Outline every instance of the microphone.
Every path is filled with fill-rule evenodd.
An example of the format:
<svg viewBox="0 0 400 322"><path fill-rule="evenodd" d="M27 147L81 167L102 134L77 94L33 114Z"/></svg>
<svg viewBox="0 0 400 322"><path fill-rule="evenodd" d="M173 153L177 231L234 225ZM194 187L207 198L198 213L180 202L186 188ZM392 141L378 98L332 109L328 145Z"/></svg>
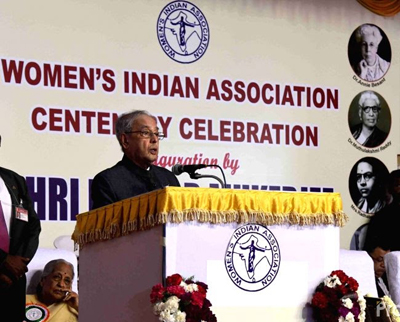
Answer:
<svg viewBox="0 0 400 322"><path fill-rule="evenodd" d="M209 166L206 164L200 164L186 165L176 164L172 167L172 171L175 175L179 175L183 173L184 172L186 172L190 174L193 174L196 170L204 168Z"/></svg>

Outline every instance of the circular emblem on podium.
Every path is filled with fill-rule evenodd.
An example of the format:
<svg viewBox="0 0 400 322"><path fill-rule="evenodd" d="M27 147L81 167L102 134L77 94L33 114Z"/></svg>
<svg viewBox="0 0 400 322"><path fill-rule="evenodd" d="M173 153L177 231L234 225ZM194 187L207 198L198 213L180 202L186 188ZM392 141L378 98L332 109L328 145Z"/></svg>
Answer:
<svg viewBox="0 0 400 322"><path fill-rule="evenodd" d="M49 310L44 306L37 304L27 304L26 307L25 312L26 322L44 322L48 320L49 316Z"/></svg>
<svg viewBox="0 0 400 322"><path fill-rule="evenodd" d="M206 19L203 13L198 7L187 1L174 1L167 4L162 10L157 21L157 36L160 44L166 55L177 62L186 64L194 62L201 58L205 53L208 47L209 41L209 27Z"/></svg>
<svg viewBox="0 0 400 322"><path fill-rule="evenodd" d="M247 224L237 228L234 232L228 244L224 260L227 273L233 283L238 287L246 291L254 292L262 290L271 284L277 275L279 270L281 258L279 246L275 237L267 227L256 224Z"/></svg>

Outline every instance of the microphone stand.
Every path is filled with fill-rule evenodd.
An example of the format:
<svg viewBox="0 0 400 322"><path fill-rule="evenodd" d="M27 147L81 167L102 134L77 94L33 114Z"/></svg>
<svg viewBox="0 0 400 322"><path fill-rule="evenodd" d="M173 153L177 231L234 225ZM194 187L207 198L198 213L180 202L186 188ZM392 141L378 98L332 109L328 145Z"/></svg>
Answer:
<svg viewBox="0 0 400 322"><path fill-rule="evenodd" d="M226 188L226 187L222 181L221 179L216 176L212 175L203 175L193 172L191 173L189 173L191 179L208 178L212 178L217 180L220 184L222 188Z"/></svg>

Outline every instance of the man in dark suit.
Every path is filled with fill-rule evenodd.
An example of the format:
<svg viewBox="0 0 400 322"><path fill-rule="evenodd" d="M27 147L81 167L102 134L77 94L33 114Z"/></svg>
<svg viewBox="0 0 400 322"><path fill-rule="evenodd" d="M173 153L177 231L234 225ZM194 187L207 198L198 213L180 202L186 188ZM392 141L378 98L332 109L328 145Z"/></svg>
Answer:
<svg viewBox="0 0 400 322"><path fill-rule="evenodd" d="M1 320L6 320L9 322L22 322L25 318L26 275L28 264L36 252L39 242L39 236L41 229L40 221L33 207L27 188L26 182L24 178L13 171L0 167L0 308Z"/></svg>
<svg viewBox="0 0 400 322"><path fill-rule="evenodd" d="M170 171L164 168L151 164L156 161L159 153L159 141L164 138L164 134L160 132L157 123L157 119L146 111L140 110L135 111L123 114L119 117L116 123L116 135L124 155L122 160L112 167L102 171L94 177L91 188L91 195L93 203L93 209L157 189L163 188L167 186L180 186L179 182L175 175Z"/></svg>
<svg viewBox="0 0 400 322"><path fill-rule="evenodd" d="M370 243L368 248L366 250L372 259L373 260L376 283L377 292L379 297L383 297L385 295L390 296L390 292L389 289L384 260L385 255L390 252L390 250L385 241L379 240L381 241L375 240L375 243Z"/></svg>
<svg viewBox="0 0 400 322"><path fill-rule="evenodd" d="M374 243L375 240L387 242L388 248L392 251L400 251L400 239L398 231L398 228L400 224L400 169L396 169L391 172L388 177L387 190L392 198L383 209L376 213L370 220L367 231L365 241L365 247L370 248L370 243Z"/></svg>

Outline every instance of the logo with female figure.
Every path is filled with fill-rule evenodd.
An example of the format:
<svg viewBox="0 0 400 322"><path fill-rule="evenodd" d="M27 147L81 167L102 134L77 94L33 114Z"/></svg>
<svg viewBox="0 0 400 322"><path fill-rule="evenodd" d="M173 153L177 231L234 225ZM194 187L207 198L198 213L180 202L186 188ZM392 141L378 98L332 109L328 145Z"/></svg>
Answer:
<svg viewBox="0 0 400 322"><path fill-rule="evenodd" d="M265 288L273 282L278 272L280 264L281 258L279 246L275 237L267 227L255 224L247 224L236 229L233 234L229 242L225 255L225 266L228 274L233 283L238 287L246 291L259 291Z"/></svg>
<svg viewBox="0 0 400 322"><path fill-rule="evenodd" d="M160 44L165 53L172 59L181 63L191 63L201 58L208 47L209 41L209 27L205 17L199 8L187 1L175 1L166 5L162 10L157 21L157 36Z"/></svg>

